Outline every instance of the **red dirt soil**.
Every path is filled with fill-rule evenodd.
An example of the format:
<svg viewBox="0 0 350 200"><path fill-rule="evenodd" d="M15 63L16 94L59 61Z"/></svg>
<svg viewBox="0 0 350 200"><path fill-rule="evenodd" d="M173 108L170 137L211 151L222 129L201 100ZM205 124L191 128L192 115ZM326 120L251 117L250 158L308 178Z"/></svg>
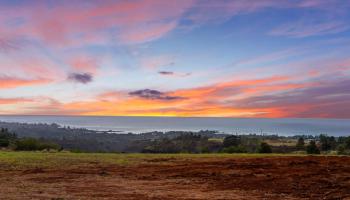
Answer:
<svg viewBox="0 0 350 200"><path fill-rule="evenodd" d="M243 157L223 158L213 156L206 158L183 158L179 157L169 158L147 159L140 164L122 166L97 163L91 163L80 166L67 167L60 169L48 169L42 168L23 170L16 170L0 168L0 199L129 199L157 199L161 200L172 199L318 199L350 199L350 157L274 157L252 158Z"/></svg>

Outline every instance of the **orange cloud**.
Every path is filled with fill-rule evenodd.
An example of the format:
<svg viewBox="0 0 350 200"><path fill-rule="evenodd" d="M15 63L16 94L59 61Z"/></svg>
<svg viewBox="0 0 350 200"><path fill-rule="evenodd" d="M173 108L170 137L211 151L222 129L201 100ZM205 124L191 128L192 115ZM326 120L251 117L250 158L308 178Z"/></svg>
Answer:
<svg viewBox="0 0 350 200"><path fill-rule="evenodd" d="M33 100L32 99L20 98L0 98L0 105L3 104L14 104L28 102L33 102Z"/></svg>
<svg viewBox="0 0 350 200"><path fill-rule="evenodd" d="M281 77L277 76L263 79L230 81L197 88L178 90L167 92L161 92L157 91L157 93L179 98L146 98L141 95L140 96L128 95L124 92L108 92L100 95L96 101L80 102L75 102L63 105L64 110L78 110L80 115L102 115L151 116L204 116L241 117L251 117L265 115L276 111L271 108L250 108L233 106L228 103L232 97L246 95L252 95L262 93L274 92L289 89L293 89L303 87L303 84L287 84L283 82L290 80L292 77Z"/></svg>
<svg viewBox="0 0 350 200"><path fill-rule="evenodd" d="M37 85L46 84L50 82L50 80L46 79L24 79L9 77L0 77L0 89L9 88L14 88L24 86L28 86Z"/></svg>
<svg viewBox="0 0 350 200"><path fill-rule="evenodd" d="M95 100L85 101L79 101L67 103L62 103L52 99L44 100L38 100L34 103L29 103L29 107L20 107L28 114L63 114L86 115L133 116L182 116L186 117L190 116L205 117L268 117L272 118L283 117L332 117L349 118L350 109L350 88L350 79L344 79L336 81L331 81L319 83L317 82L295 83L298 77L288 77L275 76L262 79L228 81L210 85L203 87L193 88L163 92L156 90L151 90L147 89L128 92L124 91L112 91L103 93L97 96ZM16 103L17 99L3 100L3 104L7 104ZM165 98L168 96L178 98Z"/></svg>

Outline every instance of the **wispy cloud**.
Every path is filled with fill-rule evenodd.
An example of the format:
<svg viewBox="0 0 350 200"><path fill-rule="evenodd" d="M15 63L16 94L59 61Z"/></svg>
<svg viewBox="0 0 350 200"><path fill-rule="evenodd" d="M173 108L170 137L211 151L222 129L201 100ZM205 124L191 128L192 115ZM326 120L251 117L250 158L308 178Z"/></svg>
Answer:
<svg viewBox="0 0 350 200"><path fill-rule="evenodd" d="M0 77L0 89L9 88L14 88L26 86L40 85L49 83L52 80L46 79L24 79L15 77L1 76Z"/></svg>
<svg viewBox="0 0 350 200"><path fill-rule="evenodd" d="M350 28L350 27L347 22L332 21L334 20L330 21L317 23L313 22L312 23L302 22L294 22L282 25L282 26L276 28L269 33L271 35L279 36L283 36L299 38L312 36L319 35L334 34L346 31Z"/></svg>
<svg viewBox="0 0 350 200"><path fill-rule="evenodd" d="M319 117L342 118L349 118L350 116L349 112L350 104L350 80L340 80L338 81L321 82L318 86L308 87L304 87L297 89L283 92L279 94L271 95L264 95L254 96L231 102L231 105L238 108L248 108L253 109L270 108L273 112L263 114L266 117Z"/></svg>
<svg viewBox="0 0 350 200"><path fill-rule="evenodd" d="M19 48L19 47L16 41L14 41L10 39L2 38L0 36L0 52L4 52L6 53L11 51L18 50Z"/></svg>
<svg viewBox="0 0 350 200"><path fill-rule="evenodd" d="M192 74L190 73L181 73L170 71L158 71L158 74L165 76L169 76L184 77L189 76Z"/></svg>
<svg viewBox="0 0 350 200"><path fill-rule="evenodd" d="M0 105L3 104L1 105L8 104L15 104L20 103L33 102L33 100L32 99L24 98L0 98Z"/></svg>
<svg viewBox="0 0 350 200"><path fill-rule="evenodd" d="M87 72L91 74L96 74L99 67L99 64L97 59L93 57L89 56L85 56L80 55L76 56L72 56L72 58L70 58L68 62L74 71L81 72Z"/></svg>
<svg viewBox="0 0 350 200"><path fill-rule="evenodd" d="M67 44L76 44L78 39L81 42L92 41L101 34L108 38L112 39L119 38L119 43L141 43L157 39L175 28L177 22L182 15L194 2L190 0L182 0L174 2L166 2L159 0L141 0L137 1L74 1L63 1L51 3L41 3L37 2L30 5L26 4L19 4L6 7L7 20L17 18L23 19L26 23L10 28L23 34L28 35L49 43L58 45Z"/></svg>

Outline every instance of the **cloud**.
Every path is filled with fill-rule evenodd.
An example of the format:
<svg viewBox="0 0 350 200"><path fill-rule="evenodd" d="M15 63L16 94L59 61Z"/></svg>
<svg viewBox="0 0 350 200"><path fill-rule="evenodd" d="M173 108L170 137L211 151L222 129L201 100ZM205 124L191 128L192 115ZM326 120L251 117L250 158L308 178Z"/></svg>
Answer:
<svg viewBox="0 0 350 200"><path fill-rule="evenodd" d="M89 83L93 81L93 76L91 74L87 73L71 73L70 75L69 73L68 80L79 83L85 84Z"/></svg>
<svg viewBox="0 0 350 200"><path fill-rule="evenodd" d="M18 44L14 41L9 39L4 38L0 38L0 52L9 52L14 50L18 50L19 48Z"/></svg>
<svg viewBox="0 0 350 200"><path fill-rule="evenodd" d="M285 8L292 8L307 9L312 8L320 10L325 10L329 13L341 10L346 12L349 5L346 1L331 1L299 0L292 2L288 1L268 0L253 0L249 1L241 0L216 0L218 1L206 0L199 1L191 0L179 0L175 1L151 0L121 1L68 1L65 0L52 2L40 1L31 4L21 3L9 5L5 4L1 6L1 10L2 15L0 21L13 23L1 23L1 29L6 30L11 33L16 33L20 37L30 37L49 44L61 45L79 45L116 42L119 44L137 44L152 41L163 37L178 27L182 25L181 21L190 21L192 26L199 26L203 24L214 23L221 23L237 15L255 12L270 8L278 9ZM331 27L327 27L323 25L317 28L323 32L328 32Z"/></svg>
<svg viewBox="0 0 350 200"><path fill-rule="evenodd" d="M307 117L311 118L316 117L343 118L350 118L349 110L350 106L350 79L345 79L345 80L322 82L318 84L313 84L313 87L303 87L277 94L270 94L247 97L236 101L231 101L231 105L238 108L261 109L270 109L274 111L266 114L265 112L264 117Z"/></svg>
<svg viewBox="0 0 350 200"><path fill-rule="evenodd" d="M165 93L156 90L146 89L142 89L144 90L139 90L131 92L129 92L129 95L134 96L145 99L158 100L174 100L183 99L182 97L178 96L170 96Z"/></svg>
<svg viewBox="0 0 350 200"><path fill-rule="evenodd" d="M174 72L168 71L159 71L158 74L163 75L169 76L170 74L170 76L176 74Z"/></svg>
<svg viewBox="0 0 350 200"><path fill-rule="evenodd" d="M147 89L134 91L127 93L120 91L105 92L98 96L95 100L67 103L61 106L64 112L68 111L83 115L116 115L139 116L174 116L241 117L314 117L337 118L349 118L350 98L350 80L338 77L338 79L322 81L325 80L321 77L312 81L297 83L298 77L284 77L272 76L261 79L239 80L227 81L196 88L192 88L163 92L156 90Z"/></svg>
<svg viewBox="0 0 350 200"><path fill-rule="evenodd" d="M43 78L35 79L24 79L15 77L1 76L0 77L0 89L9 88L15 88L25 86L40 85L48 83L52 81L48 79L41 79Z"/></svg>
<svg viewBox="0 0 350 200"><path fill-rule="evenodd" d="M170 71L158 71L158 74L165 76L169 76L184 77L189 76L192 74L190 73L178 73Z"/></svg>
<svg viewBox="0 0 350 200"><path fill-rule="evenodd" d="M96 74L98 67L99 69L98 60L92 57L86 56L73 56L69 61L69 63L73 70L87 72L91 74Z"/></svg>
<svg viewBox="0 0 350 200"><path fill-rule="evenodd" d="M0 98L0 105L3 104L13 104L22 103L33 102L33 100L32 99L24 98Z"/></svg>
<svg viewBox="0 0 350 200"><path fill-rule="evenodd" d="M41 2L36 2L32 4L26 4L6 5L2 6L3 14L1 18L5 21L12 21L20 19L26 23L19 23L14 26L8 26L7 29L28 36L35 38L50 44L60 45L75 44L82 45L88 42L101 42L114 41L118 38L118 43L141 43L151 41L160 38L175 28L182 15L194 4L194 0L181 0L173 2L158 0L139 0L135 1L77 1Z"/></svg>
<svg viewBox="0 0 350 200"><path fill-rule="evenodd" d="M147 28L141 27L137 27L131 28L127 31L129 32L123 33L120 37L120 41L127 43L139 43L151 41L159 38L165 35L172 30L177 26L177 24L174 20L173 22L165 23L154 24L150 26L146 24Z"/></svg>
<svg viewBox="0 0 350 200"><path fill-rule="evenodd" d="M347 22L331 21L327 21L325 22L294 22L282 25L282 26L276 28L269 33L270 35L279 36L284 36L291 37L300 38L318 35L334 34L338 33L343 32L349 29L350 27Z"/></svg>

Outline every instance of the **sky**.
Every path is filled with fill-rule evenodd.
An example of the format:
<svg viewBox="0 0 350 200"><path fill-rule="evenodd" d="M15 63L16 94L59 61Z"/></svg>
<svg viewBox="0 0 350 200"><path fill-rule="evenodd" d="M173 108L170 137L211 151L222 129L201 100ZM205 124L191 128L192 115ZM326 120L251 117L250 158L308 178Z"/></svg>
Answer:
<svg viewBox="0 0 350 200"><path fill-rule="evenodd" d="M9 115L72 115L218 117L295 118L350 118L350 0L178 0L174 1L152 0L109 1L69 0L56 1L52 0L25 1L17 0L0 0L0 114Z"/></svg>

